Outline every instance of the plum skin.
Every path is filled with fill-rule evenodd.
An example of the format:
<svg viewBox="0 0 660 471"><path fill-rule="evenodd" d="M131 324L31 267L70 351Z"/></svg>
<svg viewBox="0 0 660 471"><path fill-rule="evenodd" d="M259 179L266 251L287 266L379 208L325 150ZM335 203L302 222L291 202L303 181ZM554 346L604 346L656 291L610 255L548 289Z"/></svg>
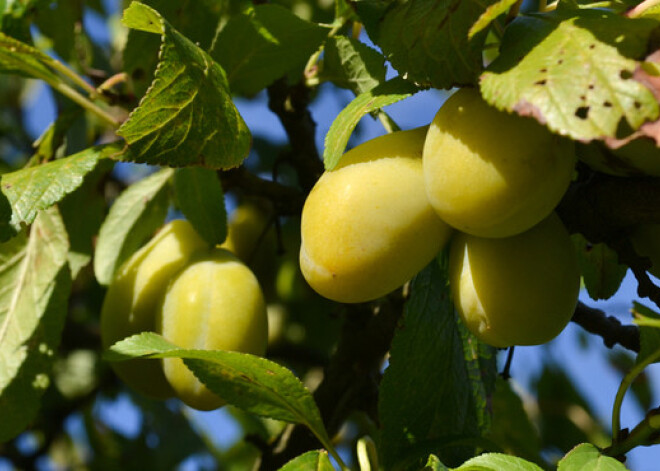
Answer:
<svg viewBox="0 0 660 471"><path fill-rule="evenodd" d="M444 221L462 232L484 237L506 237L525 231L545 218L552 212L567 189L572 177L576 160L573 141L552 134L532 119L502 112L488 105L474 89L463 88L450 97L439 110L430 126L424 147L423 165L426 190L432 206Z"/></svg>
<svg viewBox="0 0 660 471"><path fill-rule="evenodd" d="M486 238L460 233L452 239L449 258L449 279L455 306L461 318L469 330L480 340L490 345L503 348L513 345L536 345L544 343L556 337L570 321L577 303L580 284L580 276L576 253L567 231L555 213L526 232L507 238Z"/></svg>
<svg viewBox="0 0 660 471"><path fill-rule="evenodd" d="M125 261L118 270L106 293L101 313L101 336L103 347L107 349L116 342L130 336L143 332L156 330L156 313L170 279L187 264L191 256L197 251L206 249L208 245L196 232L187 220L174 220L163 227L157 235ZM111 364L115 372L129 386L148 397L163 399L174 396L174 392L165 378L159 361L137 359L121 362L115 362Z"/></svg>
<svg viewBox="0 0 660 471"><path fill-rule="evenodd" d="M188 265L173 278L166 291L157 317L157 329L167 340L182 348L189 349L233 351L263 356L266 351L268 336L268 325L265 301L258 281L252 271L230 252L217 247L211 251L197 253ZM162 361L165 376L179 399L191 407L200 410L212 410L224 405L225 401L213 393L201 383L179 358L167 358Z"/></svg>
<svg viewBox="0 0 660 471"><path fill-rule="evenodd" d="M452 230L435 214L428 201L423 186L421 154L427 128L418 129L397 132L376 138L358 146L346 153L336 168L323 174L310 193L302 210L300 264L303 275L311 287L319 294L334 301L349 303L365 302L383 296L401 286L431 261L448 240Z"/></svg>

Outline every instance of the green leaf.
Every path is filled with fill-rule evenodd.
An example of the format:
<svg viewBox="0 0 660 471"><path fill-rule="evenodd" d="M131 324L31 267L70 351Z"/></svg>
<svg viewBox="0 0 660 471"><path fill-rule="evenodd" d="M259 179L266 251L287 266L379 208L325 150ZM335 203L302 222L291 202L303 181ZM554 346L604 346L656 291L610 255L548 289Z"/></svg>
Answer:
<svg viewBox="0 0 660 471"><path fill-rule="evenodd" d="M324 450L312 450L314 451L309 451L293 459L278 470L280 471L334 471L334 468L331 463L326 451Z"/></svg>
<svg viewBox="0 0 660 471"><path fill-rule="evenodd" d="M400 78L396 77L367 92L360 94L340 112L333 122L325 138L325 148L323 157L326 170L332 170L338 163L344 152L351 134L361 118L366 114L397 102L411 96L419 90L416 86Z"/></svg>
<svg viewBox="0 0 660 471"><path fill-rule="evenodd" d="M176 171L174 175L174 187L179 208L197 231L209 244L214 245L222 244L227 236L227 218L222 188L218 177L214 171L201 168L184 168Z"/></svg>
<svg viewBox="0 0 660 471"><path fill-rule="evenodd" d="M383 0L356 3L358 13L364 22L368 33L373 42L380 47L386 57L400 74L413 82L437 88L450 88L457 85L473 84L482 70L482 48L486 34L479 34L470 40L467 33L475 22L495 0L408 0L395 2Z"/></svg>
<svg viewBox="0 0 660 471"><path fill-rule="evenodd" d="M572 239L577 251L580 270L587 290L590 297L595 300L604 299L608 299L614 295L618 290L627 272L628 268L624 265L618 263L618 255L605 244L601 243L597 244L593 244L588 241L580 234L573 234Z"/></svg>
<svg viewBox="0 0 660 471"><path fill-rule="evenodd" d="M28 233L24 231L10 241L0 245L0 282L3 288L0 292L0 380L0 408L3 412L0 424L0 442L4 442L18 434L33 420L39 407L41 396L50 383L49 377L55 350L59 344L61 331L66 313L71 281L67 265L68 243L65 230L57 210L52 208L40 212Z"/></svg>
<svg viewBox="0 0 660 471"><path fill-rule="evenodd" d="M638 128L646 121L655 119L658 115L658 104L650 90L632 78L638 63L632 59L644 54L649 34L656 25L654 21L629 19L600 10L571 10L518 18L509 26L503 39L501 53L482 76L481 89L484 98L497 108L533 116L553 131L583 141L617 136L617 131L623 123L633 130Z"/></svg>
<svg viewBox="0 0 660 471"><path fill-rule="evenodd" d="M227 5L224 1L208 0L147 0L143 3L153 8L175 28L194 43L206 50L210 46L221 18L222 9ZM124 70L129 74L135 93L139 98L143 96L152 80L158 61L158 53L161 41L159 37L137 30L130 30L128 36L126 45L123 51L123 58Z"/></svg>
<svg viewBox="0 0 660 471"><path fill-rule="evenodd" d="M641 363L660 349L660 314L642 304L637 302L633 302L633 307L632 312L634 322L639 325L640 333L640 350L637 356L636 363Z"/></svg>
<svg viewBox="0 0 660 471"><path fill-rule="evenodd" d="M536 386L537 392L540 429L542 443L547 447L553 447L565 453L569 451L576 443L589 442L606 445L609 439L603 427L594 416L589 404L564 371L554 364L546 364L539 378ZM576 421L570 418L580 415L580 420Z"/></svg>
<svg viewBox="0 0 660 471"><path fill-rule="evenodd" d="M36 24L42 34L50 38L53 43L52 47L59 57L68 62L73 54L77 52L74 48L76 35L75 30L76 26L76 22L82 21L83 9L83 5L78 2L54 2L46 7L45 3L35 8Z"/></svg>
<svg viewBox="0 0 660 471"><path fill-rule="evenodd" d="M26 167L36 163L39 164L53 160L58 157L62 157L59 152L64 152L65 140L69 131L75 122L82 114L82 108L75 106L73 108L60 111L55 121L50 124L48 128L44 131L34 143L35 150Z"/></svg>
<svg viewBox="0 0 660 471"><path fill-rule="evenodd" d="M164 18L155 10L144 3L138 2L132 2L124 12L122 23L129 28L156 34L165 34L167 29Z"/></svg>
<svg viewBox="0 0 660 471"><path fill-rule="evenodd" d="M32 39L31 35L30 28L32 22L31 18L37 4L44 0L24 0L20 1L10 0L0 0L0 13L2 13L1 24L0 30L7 35L17 39L26 43L31 43Z"/></svg>
<svg viewBox="0 0 660 471"><path fill-rule="evenodd" d="M357 95L368 91L385 81L386 72L385 59L379 52L363 43L354 39L339 35L329 38L325 46L324 53L323 66L320 76L321 80L330 81L339 87L350 89Z"/></svg>
<svg viewBox="0 0 660 471"><path fill-rule="evenodd" d="M55 204L82 184L84 176L95 168L99 159L107 157L120 151L122 145L114 143L89 148L79 153L41 165L26 168L0 176L0 191L8 203L10 215L4 222L0 218L0 241L6 240L20 230L21 224L31 224L39 211Z"/></svg>
<svg viewBox="0 0 660 471"><path fill-rule="evenodd" d="M229 403L255 414L287 422L303 424L318 436L328 438L317 407L311 394L291 371L273 362L257 356L244 353L215 350L194 350L180 349L155 333L145 332L128 338L116 343L105 354L106 360L117 361L134 358L182 358L195 375L211 390Z"/></svg>
<svg viewBox="0 0 660 471"><path fill-rule="evenodd" d="M70 246L68 257L72 276L74 280L81 269L90 263L94 249L94 238L98 233L106 212L106 202L103 194L99 193L99 181L112 169L113 163L110 159L104 159L99 161L95 169L85 176L83 184L77 189L63 198L58 205L69 236Z"/></svg>
<svg viewBox="0 0 660 471"><path fill-rule="evenodd" d="M565 456L559 461L557 471L626 471L627 469L624 464L614 458L603 455L600 452L593 444L588 443L584 443L575 447Z"/></svg>
<svg viewBox="0 0 660 471"><path fill-rule="evenodd" d="M500 0L495 3L490 5L481 15L477 21L473 24L468 33L468 38L471 38L478 33L488 27L496 18L509 10L518 0Z"/></svg>
<svg viewBox="0 0 660 471"><path fill-rule="evenodd" d="M535 464L518 457L496 453L486 453L478 456L467 461L455 470L458 471L542 471L544 470Z"/></svg>
<svg viewBox="0 0 660 471"><path fill-rule="evenodd" d="M440 460L436 455L430 455L426 464L423 471L450 471Z"/></svg>
<svg viewBox="0 0 660 471"><path fill-rule="evenodd" d="M124 13L124 23L150 32L163 31L159 63L154 80L146 94L117 132L128 142L129 151L124 155L124 159L149 164L178 167L196 165L217 169L224 169L238 166L247 155L251 139L250 132L232 101L224 71L209 55L177 31L154 10L135 0Z"/></svg>
<svg viewBox="0 0 660 471"><path fill-rule="evenodd" d="M278 5L259 5L242 14L233 17L221 31L211 52L212 56L225 70L232 91L247 95L253 95L279 78L298 68L301 72L307 60L320 46L327 35L329 30L314 23L302 20L288 10Z"/></svg>
<svg viewBox="0 0 660 471"><path fill-rule="evenodd" d="M492 425L487 437L502 448L506 452L537 463L542 465L541 450L541 442L538 432L524 408L522 400L512 388L510 382L498 377L495 391L491 398L492 416Z"/></svg>
<svg viewBox="0 0 660 471"><path fill-rule="evenodd" d="M473 337L469 337L454 311L447 280L445 259L441 267L436 260L413 279L410 297L405 306L401 328L397 329L390 351L390 363L381 382L378 408L382 429L380 448L385 468L390 469L398 462L403 469L413 468L412 460L425 459L432 453L436 453L445 464L456 464L473 455L474 449L466 439L481 437L487 426L487 398L493 386L495 371L495 359L491 349L478 356L478 349L470 346L478 343ZM452 442L459 443L463 446L444 447ZM431 445L424 450L424 443Z"/></svg>
<svg viewBox="0 0 660 471"><path fill-rule="evenodd" d="M33 47L4 34L0 32L0 72L3 73L15 74L27 77L41 79L50 83L55 83L60 81L57 75L47 66L53 61L50 57Z"/></svg>
<svg viewBox="0 0 660 471"><path fill-rule="evenodd" d="M163 222L166 216L169 203L167 184L174 172L172 169L163 169L133 184L116 199L100 229L94 256L94 272L98 282L103 285L109 285L116 271L123 262L130 257Z"/></svg>

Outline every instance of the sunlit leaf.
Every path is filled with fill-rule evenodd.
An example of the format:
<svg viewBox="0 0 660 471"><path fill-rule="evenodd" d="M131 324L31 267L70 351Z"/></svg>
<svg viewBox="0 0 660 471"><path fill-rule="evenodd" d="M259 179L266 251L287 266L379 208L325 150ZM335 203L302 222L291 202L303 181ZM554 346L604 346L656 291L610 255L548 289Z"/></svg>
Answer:
<svg viewBox="0 0 660 471"><path fill-rule="evenodd" d="M162 224L166 216L169 203L167 184L173 173L173 169L164 169L133 184L116 199L100 229L94 256L94 270L98 283L105 285L109 284L115 272L124 261L143 244L146 239Z"/></svg>
<svg viewBox="0 0 660 471"><path fill-rule="evenodd" d="M454 471L500 471L504 470L511 471L543 471L540 467L535 464L518 457L496 453L487 453L468 460Z"/></svg>
<svg viewBox="0 0 660 471"><path fill-rule="evenodd" d="M5 240L20 230L21 224L30 224L36 216L39 210L47 208L56 203L81 185L85 175L94 169L99 159L106 157L119 152L122 146L118 144L108 144L90 148L68 157L2 175L0 179L0 198L4 200L9 207L9 218L4 225L0 219L0 240Z"/></svg>
<svg viewBox="0 0 660 471"><path fill-rule="evenodd" d="M628 468L622 463L614 458L603 455L600 452L593 444L588 443L584 443L577 446L559 461L557 471L582 471L586 470L593 471L626 471Z"/></svg>
<svg viewBox="0 0 660 471"><path fill-rule="evenodd" d="M8 242L0 244L0 280L2 287L0 291L0 408L2 415L0 422L0 442L4 442L21 432L35 416L39 407L41 396L50 384L50 373L55 351L60 341L60 336L66 313L71 280L67 264L68 239L56 207L40 212L28 232L24 231Z"/></svg>
<svg viewBox="0 0 660 471"><path fill-rule="evenodd" d="M128 151L123 155L124 159L137 162L176 167L196 165L218 169L238 166L247 155L251 141L250 132L232 101L224 71L209 55L177 31L154 10L135 0L124 13L123 21L131 27L152 33L160 33L162 37L160 60L154 80L146 94L117 132L128 144Z"/></svg>
<svg viewBox="0 0 660 471"><path fill-rule="evenodd" d="M325 147L323 158L326 170L331 170L336 166L345 150L350 137L361 118L366 114L402 100L416 93L419 89L412 84L400 78L395 78L357 96L347 107L343 109L333 122L325 138Z"/></svg>
<svg viewBox="0 0 660 471"><path fill-rule="evenodd" d="M293 423L304 424L318 436L328 437L317 407L311 394L291 371L271 361L257 356L244 353L215 350L192 350L180 349L155 333L143 333L128 338L113 345L105 356L107 360L116 361L134 358L182 358L195 375L212 391L229 403L255 414Z"/></svg>
<svg viewBox="0 0 660 471"><path fill-rule="evenodd" d="M516 0L500 0L495 3L490 5L481 15L477 21L473 24L468 33L468 37L471 38L478 33L490 25L497 17L506 12L518 1Z"/></svg>
<svg viewBox="0 0 660 471"><path fill-rule="evenodd" d="M579 140L602 139L615 136L623 122L631 129L637 129L646 121L658 117L658 104L650 90L632 78L637 63L634 59L644 54L648 35L656 25L655 21L627 19L601 10L566 10L549 14L519 17L507 29L499 56L482 76L481 90L485 99L497 108L533 116L557 133Z"/></svg>
<svg viewBox="0 0 660 471"><path fill-rule="evenodd" d="M327 454L324 450L313 450L305 453L293 459L278 470L281 471L334 471L335 468L332 465Z"/></svg>

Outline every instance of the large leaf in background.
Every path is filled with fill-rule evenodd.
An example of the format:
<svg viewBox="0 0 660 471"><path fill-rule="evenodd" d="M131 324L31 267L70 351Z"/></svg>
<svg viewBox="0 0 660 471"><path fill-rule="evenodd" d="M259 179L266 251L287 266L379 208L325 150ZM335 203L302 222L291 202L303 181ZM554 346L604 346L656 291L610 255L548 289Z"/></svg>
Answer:
<svg viewBox="0 0 660 471"><path fill-rule="evenodd" d="M248 95L254 95L277 79L298 68L301 72L307 60L320 46L328 33L328 29L301 19L288 10L278 5L258 5L245 13L233 17L220 32L210 55L225 69L232 92Z"/></svg>
<svg viewBox="0 0 660 471"><path fill-rule="evenodd" d="M0 245L0 340L0 408L2 415L0 422L0 444L22 431L34 417L39 407L41 395L49 385L49 377L55 350L59 344L61 331L66 313L71 280L67 265L68 242L65 229L56 207L39 213L28 233L24 231L10 241Z"/></svg>
<svg viewBox="0 0 660 471"><path fill-rule="evenodd" d="M418 459L426 459L430 453L436 453L445 464L456 465L473 455L474 449L464 439L481 437L488 427L487 400L494 386L495 374L495 356L493 350L482 345L465 330L454 311L447 280L446 266L434 261L413 279L410 298L406 303L401 328L397 330L390 351L390 362L382 380L378 406L382 432L380 443L384 468L389 469L398 463L406 469L413 469ZM451 442L462 441L462 446L452 447Z"/></svg>
<svg viewBox="0 0 660 471"><path fill-rule="evenodd" d="M352 133L359 121L364 115L404 99L419 91L416 86L400 78L396 77L382 84L367 92L360 94L343 109L335 119L329 129L325 139L325 147L323 157L325 170L331 170L336 166L344 152Z"/></svg>
<svg viewBox="0 0 660 471"><path fill-rule="evenodd" d="M557 365L545 365L536 385L537 391L540 428L542 443L548 447L555 447L565 453L571 450L576 443L589 442L594 443L599 446L609 446L609 438L602 426L595 417L588 404L581 393L563 371Z"/></svg>
<svg viewBox="0 0 660 471"><path fill-rule="evenodd" d="M437 88L450 88L457 85L473 84L482 70L482 50L485 34L481 33L469 40L468 32L477 19L494 0L410 0L393 2L385 0L356 2L357 10L373 42L380 47L386 58L390 60L394 68L410 80L420 84Z"/></svg>
<svg viewBox="0 0 660 471"><path fill-rule="evenodd" d="M278 470L281 471L334 471L334 468L331 463L326 451L313 450L305 453L293 459Z"/></svg>
<svg viewBox="0 0 660 471"><path fill-rule="evenodd" d="M632 77L638 63L634 59L644 55L650 31L657 25L655 21L629 19L600 10L570 10L518 18L507 29L499 56L482 76L481 89L484 98L497 108L533 116L553 131L583 141L616 137L622 121L631 129L636 129L646 121L658 117L658 104L650 91Z"/></svg>
<svg viewBox="0 0 660 471"><path fill-rule="evenodd" d="M227 218L222 187L215 171L192 167L177 170L174 175L174 188L179 208L200 235L211 245L221 244L227 236Z"/></svg>
<svg viewBox="0 0 660 471"><path fill-rule="evenodd" d="M557 471L627 471L626 466L616 459L608 456L602 455L600 451L592 444L588 443L584 443L575 447L565 456L558 463Z"/></svg>
<svg viewBox="0 0 660 471"><path fill-rule="evenodd" d="M318 409L311 394L291 371L273 362L260 357L243 353L217 350L194 350L180 349L155 333L147 332L127 338L113 345L105 355L106 360L116 361L134 358L182 358L195 375L212 391L230 403L255 414L306 426L318 437L328 443L327 434Z"/></svg>
<svg viewBox="0 0 660 471"><path fill-rule="evenodd" d="M77 52L74 48L75 44L76 30L76 22L82 22L83 14L83 6L81 2L71 1L59 1L51 3L47 8L42 7L35 9L35 22L41 33L51 39L53 43L52 47L59 57L65 61L69 61L72 55Z"/></svg>
<svg viewBox="0 0 660 471"><path fill-rule="evenodd" d="M495 391L491 398L492 416L491 428L486 436L490 440L497 444L507 454L515 455L540 465L545 464L541 454L541 441L537 430L531 421L518 394L511 388L511 382L498 377Z"/></svg>
<svg viewBox="0 0 660 471"><path fill-rule="evenodd" d="M227 3L222 0L145 0L143 3L153 8L175 28L193 42L203 49L208 49L214 37L221 18L222 9ZM158 53L161 42L157 36L142 31L130 30L128 36L126 45L123 51L123 58L124 70L130 75L135 93L139 97L143 96L153 79L153 75L158 62Z"/></svg>
<svg viewBox="0 0 660 471"><path fill-rule="evenodd" d="M241 163L249 151L251 136L247 127L231 99L224 71L209 55L177 31L154 10L135 0L124 13L123 21L128 27L161 35L162 41L160 60L153 83L137 108L133 110L128 119L117 132L128 142L128 152L124 155L125 159L137 162L176 167L198 165L219 169L235 167Z"/></svg>
<svg viewBox="0 0 660 471"><path fill-rule="evenodd" d="M94 256L94 271L98 282L103 285L109 284L115 272L124 261L143 244L145 240L162 224L167 214L169 203L167 184L173 173L173 169L164 169L133 184L116 199L100 229Z"/></svg>
<svg viewBox="0 0 660 471"><path fill-rule="evenodd" d="M91 457L92 461L86 463L89 469L133 471L156 470L170 470L186 468L180 464L192 455L210 451L202 436L202 432L197 432L193 424L194 417L164 401L154 401L138 394L131 394L131 401L139 408L140 420L134 436L127 437L113 429L90 413L85 416L85 429L90 447L93 451ZM152 446L155 442L159 446Z"/></svg>
<svg viewBox="0 0 660 471"><path fill-rule="evenodd" d="M108 144L90 148L77 154L41 165L26 168L0 176L0 199L4 200L9 217L0 219L0 241L6 240L20 230L21 224L30 224L36 216L38 211L55 204L82 184L84 176L95 168L99 159L109 156L120 151L122 146L118 144ZM0 208L0 214L4 215L4 211Z"/></svg>
<svg viewBox="0 0 660 471"><path fill-rule="evenodd" d="M385 59L378 51L355 39L339 35L328 39L325 45L323 63L320 78L331 82L340 87L350 89L357 95L368 91L385 81L386 72Z"/></svg>
<svg viewBox="0 0 660 471"><path fill-rule="evenodd" d="M595 300L608 299L614 295L618 290L627 272L628 267L618 263L618 255L604 243L593 244L589 242L580 234L573 234L571 237L577 252L580 269L584 282L586 288L590 297Z"/></svg>

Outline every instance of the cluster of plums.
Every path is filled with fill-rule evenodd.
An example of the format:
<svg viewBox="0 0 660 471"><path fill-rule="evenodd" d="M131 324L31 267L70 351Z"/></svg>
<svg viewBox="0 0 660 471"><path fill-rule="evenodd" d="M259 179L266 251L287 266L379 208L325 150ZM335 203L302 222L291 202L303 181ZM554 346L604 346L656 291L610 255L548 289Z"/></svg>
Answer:
<svg viewBox="0 0 660 471"><path fill-rule="evenodd" d="M557 336L569 321L577 303L580 279L576 253L565 227L553 211L571 182L576 158L573 142L552 134L534 121L499 111L487 105L476 90L462 89L447 100L429 127L397 132L368 141L346 153L336 168L323 174L309 195L302 212L300 262L302 274L313 289L329 299L346 303L366 302L387 294L407 282L449 244L449 278L455 306L468 329L481 341L497 347L541 344ZM240 260L248 260L258 238L254 230L241 229L249 222L238 219L229 228L229 239L220 247L210 248L186 220L173 220L122 265L108 289L101 315L102 340L105 348L133 334L154 330L179 347L193 349L220 349L264 355L269 333L264 296L254 273ZM134 389L154 398L178 397L191 407L208 411L225 403L197 380L180 359L172 358L161 361L139 360L112 364L119 376ZM652 259L651 274L660 275L660 225L639 227L630 235L637 252Z"/></svg>
<svg viewBox="0 0 660 471"><path fill-rule="evenodd" d="M541 344L559 335L570 319L577 303L580 279L576 253L568 233L553 211L572 180L576 158L572 141L556 136L533 120L501 112L486 104L476 90L462 88L448 99L429 127L400 131L371 140L347 152L335 169L325 172L311 192L302 211L300 264L303 275L313 289L327 298L346 303L365 302L387 294L406 283L449 243L449 279L456 309L470 331L481 340L496 347Z"/></svg>
<svg viewBox="0 0 660 471"><path fill-rule="evenodd" d="M186 220L174 220L163 227L156 236L127 260L119 269L107 292L101 314L101 327L102 341L105 348L129 336L146 331L157 331L167 340L182 348L210 350L214 349L235 351L260 355L265 354L268 334L266 307L263 294L256 277L248 267L227 249L219 247L210 248ZM178 358L159 360L136 360L114 363L113 367L120 378L136 390L150 397L162 399L175 396L191 407L202 410L211 410L223 405L224 401L206 388Z"/></svg>

